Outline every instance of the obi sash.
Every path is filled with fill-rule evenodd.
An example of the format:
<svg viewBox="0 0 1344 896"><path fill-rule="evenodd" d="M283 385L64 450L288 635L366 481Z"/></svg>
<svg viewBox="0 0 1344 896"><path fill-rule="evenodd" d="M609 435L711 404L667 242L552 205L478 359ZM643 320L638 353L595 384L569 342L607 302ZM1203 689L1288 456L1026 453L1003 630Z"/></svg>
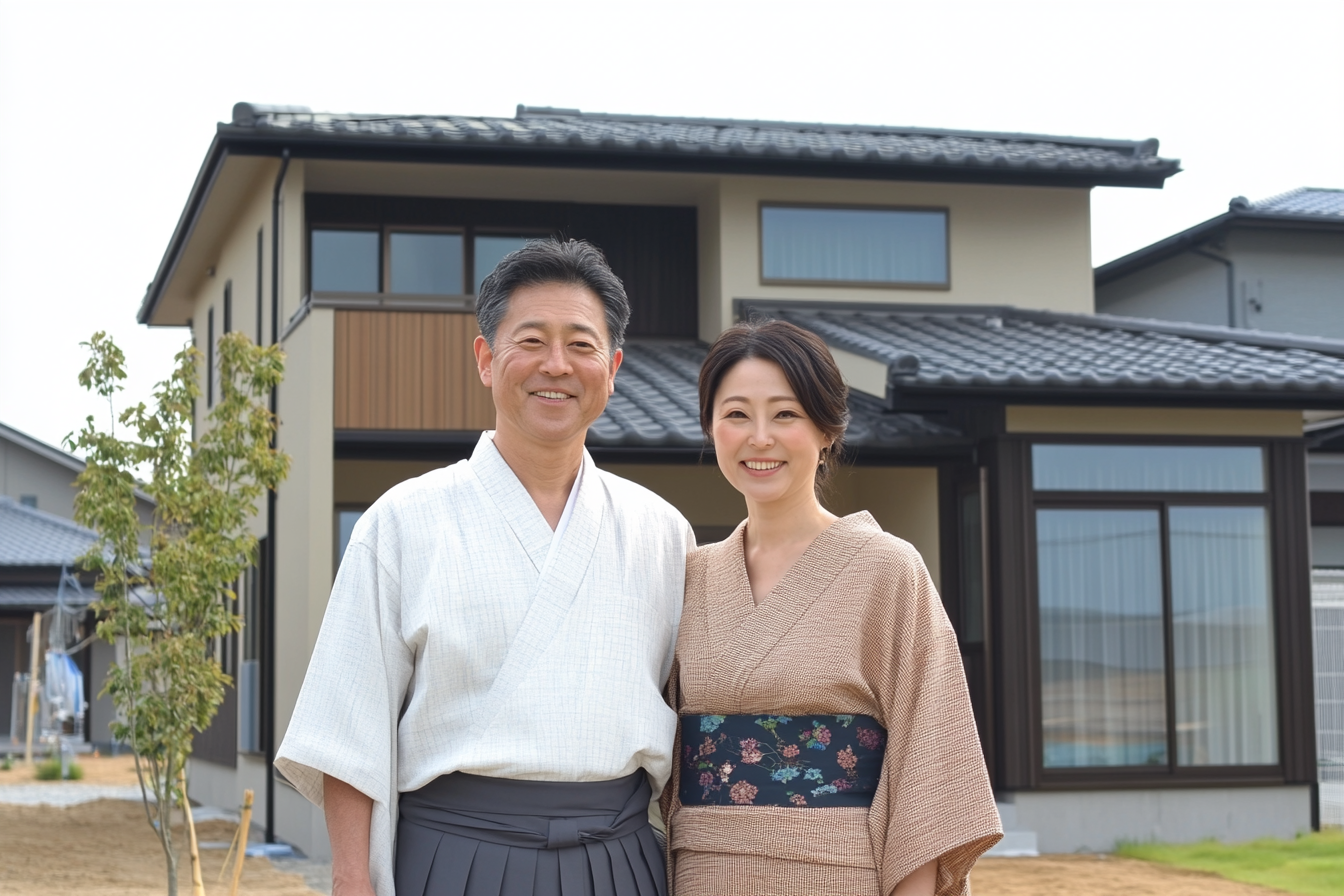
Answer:
<svg viewBox="0 0 1344 896"><path fill-rule="evenodd" d="M810 715L793 717L781 715L753 714L745 715L682 715L679 798L683 806L740 805L795 807L869 807L880 779L887 732L873 717L862 715Z"/></svg>

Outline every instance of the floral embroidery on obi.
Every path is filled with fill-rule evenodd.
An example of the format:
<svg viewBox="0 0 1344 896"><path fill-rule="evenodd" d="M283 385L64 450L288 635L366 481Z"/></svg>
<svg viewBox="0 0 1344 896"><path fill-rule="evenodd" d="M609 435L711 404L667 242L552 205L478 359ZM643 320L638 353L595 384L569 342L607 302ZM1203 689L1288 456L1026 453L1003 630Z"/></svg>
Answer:
<svg viewBox="0 0 1344 896"><path fill-rule="evenodd" d="M758 714L754 715L688 715L681 718L682 751L679 796L682 805L742 805L816 807L870 806L880 776L887 732L873 717L862 715L810 715L796 717Z"/></svg>

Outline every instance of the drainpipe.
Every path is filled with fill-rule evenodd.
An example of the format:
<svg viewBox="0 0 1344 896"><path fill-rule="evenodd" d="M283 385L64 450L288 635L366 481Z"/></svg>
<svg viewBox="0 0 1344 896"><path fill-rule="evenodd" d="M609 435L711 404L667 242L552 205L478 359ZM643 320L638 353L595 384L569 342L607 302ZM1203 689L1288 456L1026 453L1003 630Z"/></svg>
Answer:
<svg viewBox="0 0 1344 896"><path fill-rule="evenodd" d="M275 551L277 493L271 489L267 495L266 551L267 583L267 596L262 649L264 668L266 672L263 694L262 718L266 726L266 799L265 842L275 843L275 716L276 574ZM279 252L280 246L279 227L281 192L290 160L290 149L282 150L281 163L273 190L272 215L271 346L279 342ZM272 387L269 398L269 409L274 419L278 412L278 388ZM278 448L278 429L272 433L270 448Z"/></svg>
<svg viewBox="0 0 1344 896"><path fill-rule="evenodd" d="M1227 299L1228 327L1237 328L1236 315L1235 282L1234 267L1231 260L1198 247L1192 247L1189 252L1225 265L1227 274Z"/></svg>

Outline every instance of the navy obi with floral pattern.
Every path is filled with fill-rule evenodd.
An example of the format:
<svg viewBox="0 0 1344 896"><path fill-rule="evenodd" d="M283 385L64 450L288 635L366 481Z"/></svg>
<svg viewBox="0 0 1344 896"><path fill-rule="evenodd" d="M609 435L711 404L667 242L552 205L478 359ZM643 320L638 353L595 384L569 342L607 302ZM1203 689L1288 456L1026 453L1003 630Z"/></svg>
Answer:
<svg viewBox="0 0 1344 896"><path fill-rule="evenodd" d="M679 799L684 806L709 805L735 805L821 807L869 807L879 781L886 742L886 731L874 718L864 715L817 715L797 716L755 714L747 715L682 715Z"/></svg>

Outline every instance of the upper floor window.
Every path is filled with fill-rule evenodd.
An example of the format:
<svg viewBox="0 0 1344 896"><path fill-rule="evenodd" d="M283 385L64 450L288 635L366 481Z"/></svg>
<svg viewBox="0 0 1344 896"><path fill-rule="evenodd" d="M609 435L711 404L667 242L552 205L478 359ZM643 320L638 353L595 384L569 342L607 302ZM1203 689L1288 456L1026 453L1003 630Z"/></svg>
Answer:
<svg viewBox="0 0 1344 896"><path fill-rule="evenodd" d="M479 234L470 229L451 231L428 229L393 228L374 230L315 228L311 233L311 292L324 292L451 296L478 294L481 283L507 254L521 247L533 236L514 234Z"/></svg>
<svg viewBox="0 0 1344 896"><path fill-rule="evenodd" d="M763 282L826 284L864 286L946 288L949 284L948 237L948 211L939 209L843 208L765 205L761 206L761 277Z"/></svg>
<svg viewBox="0 0 1344 896"><path fill-rule="evenodd" d="M380 235L378 231L355 230L315 230L311 233L311 291L316 292L366 292L375 293L380 291Z"/></svg>

